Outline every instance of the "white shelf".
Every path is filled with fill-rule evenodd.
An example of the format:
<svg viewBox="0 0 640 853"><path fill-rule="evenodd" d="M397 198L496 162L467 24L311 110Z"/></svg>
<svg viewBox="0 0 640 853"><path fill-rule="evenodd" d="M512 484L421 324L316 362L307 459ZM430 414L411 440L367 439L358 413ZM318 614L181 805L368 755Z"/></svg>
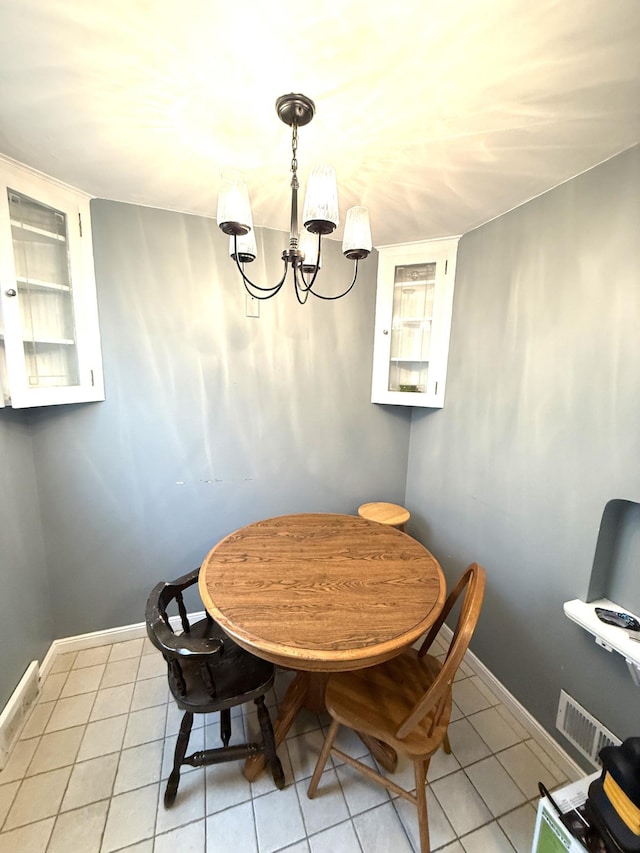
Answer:
<svg viewBox="0 0 640 853"><path fill-rule="evenodd" d="M424 287L430 285L435 285L435 277L431 279L420 279L412 280L408 281L394 282L394 287L402 289L410 289L416 287Z"/></svg>
<svg viewBox="0 0 640 853"><path fill-rule="evenodd" d="M589 602L577 599L564 603L563 608L566 616L595 637L595 642L601 647L610 652L616 652L624 657L634 682L640 687L640 642L631 638L628 630L602 622L595 613L595 608L599 607L616 611L622 611L638 618L638 615L607 599L601 599Z"/></svg>
<svg viewBox="0 0 640 853"><path fill-rule="evenodd" d="M59 292L70 292L71 288L68 284L59 283L50 281L46 281L18 276L16 280L20 289L24 290L24 289Z"/></svg>
<svg viewBox="0 0 640 853"><path fill-rule="evenodd" d="M23 339L24 346L36 346L40 345L47 346L74 346L76 342L71 338L48 337L40 336L34 339Z"/></svg>
<svg viewBox="0 0 640 853"><path fill-rule="evenodd" d="M23 339L23 344L26 346L35 346L39 345L48 346L74 346L77 342L73 339L68 338L46 337L39 337L36 339ZM0 341L5 341L5 336L4 329L0 328Z"/></svg>
<svg viewBox="0 0 640 853"><path fill-rule="evenodd" d="M66 243L66 236L30 224L17 221L12 219L10 224L14 230L13 235L14 239L37 240L43 239L47 242L62 243Z"/></svg>

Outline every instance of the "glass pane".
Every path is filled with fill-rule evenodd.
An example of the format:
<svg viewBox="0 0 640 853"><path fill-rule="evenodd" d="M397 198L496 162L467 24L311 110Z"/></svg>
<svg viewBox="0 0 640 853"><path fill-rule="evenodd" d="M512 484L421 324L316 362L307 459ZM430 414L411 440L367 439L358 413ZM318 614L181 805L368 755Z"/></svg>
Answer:
<svg viewBox="0 0 640 853"><path fill-rule="evenodd" d="M16 287L19 298L21 327L28 383L31 388L79 385L79 374L72 287L70 273L67 234L67 218L65 213L38 202L10 189L8 193L16 274Z"/></svg>
<svg viewBox="0 0 640 853"><path fill-rule="evenodd" d="M391 336L391 351L389 373L389 390L419 393L426 393L431 345L431 335L436 268L436 263L395 266L393 312Z"/></svg>

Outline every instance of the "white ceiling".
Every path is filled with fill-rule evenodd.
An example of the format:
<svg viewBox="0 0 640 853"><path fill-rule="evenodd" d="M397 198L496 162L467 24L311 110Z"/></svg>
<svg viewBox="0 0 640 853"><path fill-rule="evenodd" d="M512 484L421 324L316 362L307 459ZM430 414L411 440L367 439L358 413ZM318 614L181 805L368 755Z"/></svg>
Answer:
<svg viewBox="0 0 640 853"><path fill-rule="evenodd" d="M220 169L233 165L247 173L256 224L288 230L290 131L275 115L275 97L291 91L304 93L316 102L316 119L300 131L298 157L302 181L313 163L331 162L338 174L342 219L347 207L360 202L370 208L375 246L464 233L640 141L640 0L340 0L247 0L235 3L223 0L0 0L0 151L95 196L215 216Z"/></svg>

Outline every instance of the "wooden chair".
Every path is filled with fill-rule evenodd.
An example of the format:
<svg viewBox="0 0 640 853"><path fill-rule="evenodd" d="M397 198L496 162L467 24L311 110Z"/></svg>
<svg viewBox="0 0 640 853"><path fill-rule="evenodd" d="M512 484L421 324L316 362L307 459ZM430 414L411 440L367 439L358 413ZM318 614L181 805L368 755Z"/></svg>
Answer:
<svg viewBox="0 0 640 853"><path fill-rule="evenodd" d="M445 741L452 703L452 684L457 670L467 649L479 616L485 589L486 573L476 562L468 567L447 599L441 614L427 635L419 651L408 649L397 657L378 665L353 672L338 673L331 676L326 689L326 707L333 719L309 786L308 797L313 799L330 752L369 778L417 805L421 853L429 852L429 837L426 792L426 779L430 758ZM345 725L361 734L383 742L413 761L416 787L415 795L333 746L340 725ZM457 624L444 662L426 652L464 589Z"/></svg>
<svg viewBox="0 0 640 853"><path fill-rule="evenodd" d="M274 665L256 657L238 646L209 615L193 625L189 623L182 592L198 582L199 568L173 582L156 584L148 599L146 609L147 633L152 643L163 655L167 663L169 687L178 707L185 711L176 743L173 768L169 777L164 797L165 808L169 808L176 799L182 765L198 767L244 758L264 752L277 788L284 788L284 773L277 755L272 724L264 699L274 680ZM231 734L231 708L253 700L256 704L263 743L246 743L229 746ZM220 712L220 730L223 746L186 755L194 714ZM177 608L183 632L175 633L169 621L168 609L173 603Z"/></svg>

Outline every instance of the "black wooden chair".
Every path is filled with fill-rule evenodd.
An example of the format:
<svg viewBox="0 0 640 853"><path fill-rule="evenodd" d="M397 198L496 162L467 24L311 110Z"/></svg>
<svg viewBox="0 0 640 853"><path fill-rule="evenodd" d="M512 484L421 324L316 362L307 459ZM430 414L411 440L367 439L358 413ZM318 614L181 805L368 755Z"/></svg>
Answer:
<svg viewBox="0 0 640 853"><path fill-rule="evenodd" d="M264 753L277 787L283 789L285 781L282 766L277 756L273 728L264 698L274 681L274 665L256 657L238 646L209 615L191 626L188 619L182 592L198 582L199 568L175 581L157 584L148 598L146 609L147 636L167 661L169 687L178 707L185 711L176 744L173 767L164 796L165 809L175 802L180 778L180 770L183 765L198 767L244 758ZM220 730L223 746L186 755L194 714L220 712ZM263 743L246 743L230 746L231 728L231 708L252 701L256 704ZM171 604L176 606L182 627L181 633L174 632L169 620L168 610Z"/></svg>

